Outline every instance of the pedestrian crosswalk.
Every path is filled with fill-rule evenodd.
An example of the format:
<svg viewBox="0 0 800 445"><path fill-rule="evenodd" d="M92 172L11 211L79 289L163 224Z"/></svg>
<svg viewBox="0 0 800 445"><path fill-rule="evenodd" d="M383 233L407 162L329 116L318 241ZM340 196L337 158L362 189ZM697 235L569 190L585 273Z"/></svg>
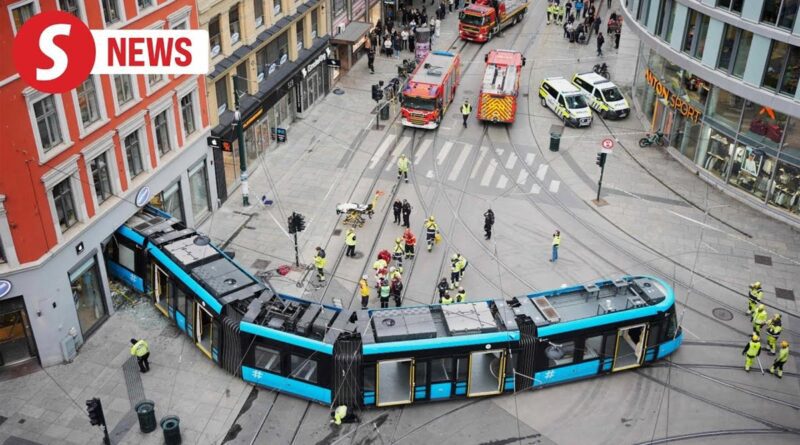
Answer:
<svg viewBox="0 0 800 445"><path fill-rule="evenodd" d="M415 147L411 147L412 138L408 136L387 135L369 161L368 170L374 170L387 155L390 159L383 171L389 171L395 168L400 155L404 153L412 160L414 166L421 165L431 167L416 172L417 177L424 177L431 180L455 182L465 180L464 176L469 172L469 179L475 181L482 187L504 190L510 187L519 187L521 193L538 195L543 192L555 194L561 190L561 181L555 178L547 163L537 163L537 153L519 153L520 147L514 149L484 146L477 147L465 142L453 141L445 141L433 151L433 139L424 139Z"/></svg>

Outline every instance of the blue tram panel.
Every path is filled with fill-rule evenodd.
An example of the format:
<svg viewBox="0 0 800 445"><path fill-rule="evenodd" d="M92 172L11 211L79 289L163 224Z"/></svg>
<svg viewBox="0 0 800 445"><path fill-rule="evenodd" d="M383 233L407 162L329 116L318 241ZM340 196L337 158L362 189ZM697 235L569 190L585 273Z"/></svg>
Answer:
<svg viewBox="0 0 800 445"><path fill-rule="evenodd" d="M152 293L155 305L178 325L198 348L230 373L238 373L248 382L320 403L382 407L466 397L482 397L551 385L635 368L671 354L680 346L682 335L676 321L674 292L662 279L645 276L632 276L528 294L507 300L498 299L458 304L350 311L275 293L268 284L255 278L232 259L169 215L146 208L117 231L116 243L110 243L108 255L111 273L135 288Z"/></svg>

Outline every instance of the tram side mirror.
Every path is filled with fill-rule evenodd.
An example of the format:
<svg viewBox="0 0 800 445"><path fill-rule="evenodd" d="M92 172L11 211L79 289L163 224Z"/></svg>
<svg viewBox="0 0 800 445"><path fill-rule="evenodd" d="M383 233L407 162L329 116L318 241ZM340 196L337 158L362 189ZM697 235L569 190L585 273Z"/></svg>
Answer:
<svg viewBox="0 0 800 445"><path fill-rule="evenodd" d="M526 63L526 59L524 56L522 59L522 64L524 67Z"/></svg>

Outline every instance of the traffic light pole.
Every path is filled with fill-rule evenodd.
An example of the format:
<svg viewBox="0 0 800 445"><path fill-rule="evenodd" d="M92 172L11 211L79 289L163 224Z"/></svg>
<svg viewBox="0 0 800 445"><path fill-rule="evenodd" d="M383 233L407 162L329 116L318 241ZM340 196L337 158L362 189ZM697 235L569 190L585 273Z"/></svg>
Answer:
<svg viewBox="0 0 800 445"><path fill-rule="evenodd" d="M601 167L601 171L600 180L599 178L597 193L596 202L600 202L600 197L602 185L603 175L604 174L605 162Z"/></svg>
<svg viewBox="0 0 800 445"><path fill-rule="evenodd" d="M296 232L292 235L294 235L294 245L295 251L296 267L300 267L299 260L299 256L298 241L297 232Z"/></svg>
<svg viewBox="0 0 800 445"><path fill-rule="evenodd" d="M234 76L233 80L234 86L235 105L236 107L235 115L238 143L238 149L240 164L242 194L243 206L247 207L250 205L249 200L249 194L248 179L246 155L245 144L244 131L243 127L244 123L240 112L239 99L237 84L238 76Z"/></svg>

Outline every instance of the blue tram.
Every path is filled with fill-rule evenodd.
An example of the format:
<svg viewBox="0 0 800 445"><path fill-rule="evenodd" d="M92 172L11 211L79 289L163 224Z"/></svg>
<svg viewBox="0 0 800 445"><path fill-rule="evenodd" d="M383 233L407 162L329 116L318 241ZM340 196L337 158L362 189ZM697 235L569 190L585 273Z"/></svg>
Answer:
<svg viewBox="0 0 800 445"><path fill-rule="evenodd" d="M682 342L682 333L676 322L674 291L662 279L646 276L634 276L539 292L506 300L498 299L448 305L437 305L352 311L275 293L267 284L249 274L227 255L180 222L155 209L146 208L116 232L115 242L108 244L106 255L111 273L129 285L152 296L156 308L170 318L195 342L198 348L225 369L252 383L325 404L381 407L457 398L486 396L535 388L639 367L671 354Z"/></svg>

